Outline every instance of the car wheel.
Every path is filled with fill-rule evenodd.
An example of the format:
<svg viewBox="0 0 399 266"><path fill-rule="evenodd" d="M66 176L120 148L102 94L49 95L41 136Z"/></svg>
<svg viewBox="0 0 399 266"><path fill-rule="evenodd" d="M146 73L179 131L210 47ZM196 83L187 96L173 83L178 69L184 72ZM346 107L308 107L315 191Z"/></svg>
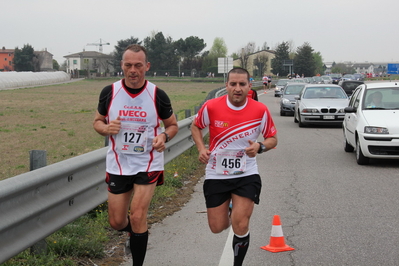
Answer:
<svg viewBox="0 0 399 266"><path fill-rule="evenodd" d="M303 124L301 120L301 116L298 110L298 126L301 127L305 127L305 126L304 122Z"/></svg>
<svg viewBox="0 0 399 266"><path fill-rule="evenodd" d="M354 147L349 144L347 140L345 132L344 133L344 148L345 152L352 152L354 151Z"/></svg>
<svg viewBox="0 0 399 266"><path fill-rule="evenodd" d="M361 141L357 140L356 145L356 159L358 164L361 165L367 165L369 162L369 158L368 158L364 156L360 146L360 142Z"/></svg>

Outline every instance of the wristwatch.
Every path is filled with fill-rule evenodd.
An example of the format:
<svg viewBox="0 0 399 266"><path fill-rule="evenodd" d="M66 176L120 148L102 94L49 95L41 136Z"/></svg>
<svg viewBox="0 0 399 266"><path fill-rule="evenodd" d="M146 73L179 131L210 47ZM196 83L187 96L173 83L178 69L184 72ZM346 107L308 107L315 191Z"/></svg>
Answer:
<svg viewBox="0 0 399 266"><path fill-rule="evenodd" d="M260 154L264 152L265 150L266 152L266 147L265 146L262 142L258 142L260 145L259 149L257 153Z"/></svg>
<svg viewBox="0 0 399 266"><path fill-rule="evenodd" d="M167 137L166 138L165 143L169 142L170 138L168 134L165 132L160 133L163 134Z"/></svg>

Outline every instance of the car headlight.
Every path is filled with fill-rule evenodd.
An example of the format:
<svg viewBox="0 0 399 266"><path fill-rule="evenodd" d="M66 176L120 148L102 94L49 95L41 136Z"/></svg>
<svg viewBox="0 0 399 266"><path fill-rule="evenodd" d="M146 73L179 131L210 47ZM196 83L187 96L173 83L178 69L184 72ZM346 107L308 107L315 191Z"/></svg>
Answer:
<svg viewBox="0 0 399 266"><path fill-rule="evenodd" d="M291 101L285 98L282 98L281 102L284 104L289 104L290 102Z"/></svg>
<svg viewBox="0 0 399 266"><path fill-rule="evenodd" d="M340 113L345 113L344 108L342 109L341 109L337 112Z"/></svg>
<svg viewBox="0 0 399 266"><path fill-rule="evenodd" d="M387 128L381 127L366 126L364 129L364 133L375 134L389 134L389 130Z"/></svg>
<svg viewBox="0 0 399 266"><path fill-rule="evenodd" d="M318 109L312 108L304 108L302 111L302 113L318 113L319 112Z"/></svg>

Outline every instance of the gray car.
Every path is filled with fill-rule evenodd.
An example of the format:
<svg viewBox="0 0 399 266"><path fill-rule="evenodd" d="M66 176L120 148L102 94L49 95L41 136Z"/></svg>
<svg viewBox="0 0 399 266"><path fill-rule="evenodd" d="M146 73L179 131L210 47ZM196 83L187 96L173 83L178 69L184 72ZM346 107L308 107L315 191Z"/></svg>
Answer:
<svg viewBox="0 0 399 266"><path fill-rule="evenodd" d="M291 81L288 79L281 79L279 80L278 80L275 86L275 97L280 97L282 95L282 91L285 85L289 82Z"/></svg>
<svg viewBox="0 0 399 266"><path fill-rule="evenodd" d="M300 92L304 87L308 83L289 83L284 87L280 101L280 116L284 116L288 114L294 115L294 110L296 99L295 101L295 96L298 96Z"/></svg>
<svg viewBox="0 0 399 266"><path fill-rule="evenodd" d="M295 97L296 100L294 114L294 122L299 124L299 128L309 124L317 124L342 125L345 115L344 108L348 106L349 99L342 87L332 84L307 84L302 90L299 95Z"/></svg>

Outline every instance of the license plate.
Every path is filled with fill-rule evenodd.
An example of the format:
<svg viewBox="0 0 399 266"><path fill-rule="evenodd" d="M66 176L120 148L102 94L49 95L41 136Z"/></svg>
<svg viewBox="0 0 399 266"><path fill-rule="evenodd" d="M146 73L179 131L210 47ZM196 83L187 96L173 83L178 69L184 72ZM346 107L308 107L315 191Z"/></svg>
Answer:
<svg viewBox="0 0 399 266"><path fill-rule="evenodd" d="M323 116L323 119L334 119L334 116Z"/></svg>

